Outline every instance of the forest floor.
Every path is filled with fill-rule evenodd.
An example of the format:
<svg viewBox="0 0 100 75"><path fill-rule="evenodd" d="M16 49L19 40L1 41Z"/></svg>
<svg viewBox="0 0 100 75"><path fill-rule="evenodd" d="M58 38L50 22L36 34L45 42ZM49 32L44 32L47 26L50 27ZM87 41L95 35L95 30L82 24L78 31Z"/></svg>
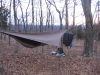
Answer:
<svg viewBox="0 0 100 75"><path fill-rule="evenodd" d="M58 48L47 45L43 47L43 52L41 46L36 48L29 48L23 47L23 46L19 44L19 49L18 53L16 53L14 52L15 48L15 44L16 44L15 40L11 38L11 44L9 45L7 37L6 39L0 39L0 61L2 61L3 68L2 72L3 70L4 75L100 75L100 45L99 47L100 43L99 41L98 45L98 49L96 54L94 51L93 56L94 57L84 57L80 55L82 54L84 47L83 40L74 40L73 43L73 47L71 48L64 47L64 52L67 54L65 55L67 56L58 58L51 54L52 51L56 51L57 49Z"/></svg>

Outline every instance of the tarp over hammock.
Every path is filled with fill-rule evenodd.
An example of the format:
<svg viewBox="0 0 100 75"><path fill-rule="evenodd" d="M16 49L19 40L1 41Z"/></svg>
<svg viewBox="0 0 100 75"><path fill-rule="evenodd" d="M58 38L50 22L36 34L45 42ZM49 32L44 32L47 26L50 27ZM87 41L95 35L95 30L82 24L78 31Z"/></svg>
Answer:
<svg viewBox="0 0 100 75"><path fill-rule="evenodd" d="M59 31L48 32L44 32L38 33L39 32L35 33L23 33L9 32L1 31L3 32L0 32L8 35L12 37L21 44L26 47L32 48L35 47L48 44L51 45L61 47L61 38L63 35L67 30L61 30Z"/></svg>

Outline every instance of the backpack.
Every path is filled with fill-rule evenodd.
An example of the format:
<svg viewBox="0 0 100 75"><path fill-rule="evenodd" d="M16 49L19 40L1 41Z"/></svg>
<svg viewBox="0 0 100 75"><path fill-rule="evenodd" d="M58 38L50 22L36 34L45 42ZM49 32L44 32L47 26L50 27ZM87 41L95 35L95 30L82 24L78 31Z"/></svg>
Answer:
<svg viewBox="0 0 100 75"><path fill-rule="evenodd" d="M64 52L62 48L58 48L56 53L63 54L61 53L65 53Z"/></svg>

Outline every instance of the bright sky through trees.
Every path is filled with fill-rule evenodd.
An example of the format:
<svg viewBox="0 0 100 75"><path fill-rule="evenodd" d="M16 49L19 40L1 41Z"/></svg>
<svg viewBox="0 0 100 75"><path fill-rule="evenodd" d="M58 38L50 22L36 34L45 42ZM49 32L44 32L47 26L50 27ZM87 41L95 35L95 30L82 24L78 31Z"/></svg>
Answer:
<svg viewBox="0 0 100 75"><path fill-rule="evenodd" d="M76 15L75 22L77 24L84 24L85 22L83 10L81 5L81 1L80 0L76 0L76 8L75 17ZM69 8L68 7L69 17L69 24L72 24L73 22L72 23L73 19L73 4L74 6L73 0L69 0L68 4ZM54 15L55 21L54 20L55 24L57 24L58 26L59 22L59 15L56 11L56 9L52 6L51 5L51 10ZM64 6L64 1L66 0L55 0L57 8L61 11ZM22 9L23 7L24 17L26 13L25 14L26 10L27 6L28 6L29 0L19 0L21 1ZM39 18L39 10L40 12L39 7L39 0L33 0L35 1L34 5L35 9L35 19L36 17L36 10L38 13L37 17ZM44 20L46 20L46 16L48 16L46 14L47 10L45 0L41 0L43 1L42 7L43 5L43 16ZM28 8L28 22L31 23L31 18L32 14L31 11L32 13L31 3L30 1L30 4ZM22 15L21 13L20 6L19 7L18 2L16 2L17 13L18 19L20 19ZM96 4L98 1L99 0L92 0L92 5L91 6L92 12L94 15ZM5 5L9 10L9 6L10 2L9 0L3 0L3 4L5 4ZM65 24L65 15L63 19L63 24ZM11 14L12 12L12 17L13 19L13 6L12 8L11 12L12 10ZM12 7L13 5L13 4L12 2ZM45 21L44 22L45 25Z"/></svg>

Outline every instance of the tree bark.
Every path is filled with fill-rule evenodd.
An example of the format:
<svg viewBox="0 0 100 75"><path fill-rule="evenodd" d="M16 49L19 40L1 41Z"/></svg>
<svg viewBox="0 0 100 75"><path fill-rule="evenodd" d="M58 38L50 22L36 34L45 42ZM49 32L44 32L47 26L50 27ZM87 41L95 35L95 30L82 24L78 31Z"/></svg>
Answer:
<svg viewBox="0 0 100 75"><path fill-rule="evenodd" d="M9 21L9 32L11 29L11 4L12 0L10 0L10 10Z"/></svg>
<svg viewBox="0 0 100 75"><path fill-rule="evenodd" d="M1 31L3 29L2 26L2 20L1 18L0 21L0 25L1 29L0 27ZM0 13L2 13L2 0L1 1L1 8ZM2 18L2 16L0 17Z"/></svg>
<svg viewBox="0 0 100 75"><path fill-rule="evenodd" d="M29 0L28 7L27 5L26 12L26 32L28 32L28 20L27 17L28 19L27 11L30 4L30 0Z"/></svg>
<svg viewBox="0 0 100 75"><path fill-rule="evenodd" d="M37 33L38 29L38 26L37 28L38 23L38 19L37 14L38 16L37 11L36 9L36 28L35 28Z"/></svg>
<svg viewBox="0 0 100 75"><path fill-rule="evenodd" d="M2 7L2 0L1 1L1 9Z"/></svg>
<svg viewBox="0 0 100 75"><path fill-rule="evenodd" d="M51 8L51 4L46 1L48 0L45 0L45 2L47 6L47 14L46 25L47 31L50 31L51 30L50 25L51 16L52 16L50 8Z"/></svg>
<svg viewBox="0 0 100 75"><path fill-rule="evenodd" d="M15 0L13 0L13 5L14 17L15 29L16 32L17 30L17 16L15 7L16 5L15 4Z"/></svg>
<svg viewBox="0 0 100 75"><path fill-rule="evenodd" d="M40 0L40 32L43 32L43 16L42 11L43 13L42 8L42 0Z"/></svg>
<svg viewBox="0 0 100 75"><path fill-rule="evenodd" d="M66 21L65 19L66 25L66 29L68 29L69 22L68 17L68 3L67 5L68 1L69 0L65 0L66 10Z"/></svg>
<svg viewBox="0 0 100 75"><path fill-rule="evenodd" d="M20 0L17 1L19 2L22 15L22 19L24 26L23 32L26 32L26 28L24 19L23 10L21 6L21 4Z"/></svg>
<svg viewBox="0 0 100 75"><path fill-rule="evenodd" d="M51 15L51 29L53 32L54 22L54 17L55 16Z"/></svg>
<svg viewBox="0 0 100 75"><path fill-rule="evenodd" d="M73 17L73 28L75 25L75 10L76 0L74 0L74 6Z"/></svg>
<svg viewBox="0 0 100 75"><path fill-rule="evenodd" d="M93 54L93 20L91 12L91 0L81 0L84 13L85 14L86 24L85 36L84 47L83 55L87 57L89 57L93 56L92 52Z"/></svg>
<svg viewBox="0 0 100 75"><path fill-rule="evenodd" d="M30 0L32 1L32 32L34 32L34 0Z"/></svg>

